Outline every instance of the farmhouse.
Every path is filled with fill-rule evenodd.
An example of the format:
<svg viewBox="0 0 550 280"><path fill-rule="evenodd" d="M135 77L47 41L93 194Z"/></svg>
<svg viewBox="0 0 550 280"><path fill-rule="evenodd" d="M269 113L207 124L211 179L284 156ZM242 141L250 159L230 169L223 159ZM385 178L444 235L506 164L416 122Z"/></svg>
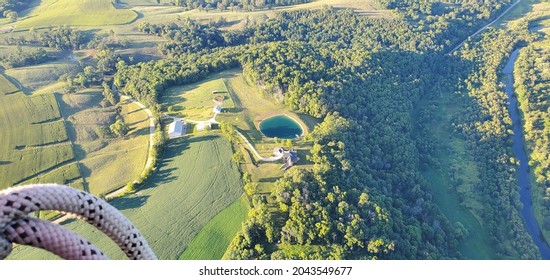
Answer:
<svg viewBox="0 0 550 280"><path fill-rule="evenodd" d="M285 170L293 166L300 158L298 157L298 153L293 149L287 150L283 148L275 148L273 153L275 157L281 157L281 160L282 158L284 164L279 168Z"/></svg>
<svg viewBox="0 0 550 280"><path fill-rule="evenodd" d="M186 134L187 126L187 124L182 122L180 119L175 119L169 126L168 132L170 139L180 137Z"/></svg>

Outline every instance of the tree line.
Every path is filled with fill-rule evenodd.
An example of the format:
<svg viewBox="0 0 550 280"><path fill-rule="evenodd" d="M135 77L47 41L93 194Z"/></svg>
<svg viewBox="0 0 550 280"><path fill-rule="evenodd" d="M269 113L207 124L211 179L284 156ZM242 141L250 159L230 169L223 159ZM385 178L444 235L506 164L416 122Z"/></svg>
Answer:
<svg viewBox="0 0 550 280"><path fill-rule="evenodd" d="M550 231L550 99L550 86L548 82L550 79L549 66L550 56L550 40L545 39L540 41L532 43L521 49L520 53L516 61L514 71L514 88L518 98L519 108L522 113L524 131L529 153L529 164L534 175L536 184L532 189L534 198L533 203L538 206L533 209L540 209L538 215L543 219L539 222L545 231Z"/></svg>

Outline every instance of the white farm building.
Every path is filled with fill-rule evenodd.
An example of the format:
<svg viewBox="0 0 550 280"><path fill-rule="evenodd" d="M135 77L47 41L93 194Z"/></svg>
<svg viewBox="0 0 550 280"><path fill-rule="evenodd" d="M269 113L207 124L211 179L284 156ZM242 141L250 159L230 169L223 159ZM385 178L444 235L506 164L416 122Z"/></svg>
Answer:
<svg viewBox="0 0 550 280"><path fill-rule="evenodd" d="M169 126L168 133L170 139L180 137L186 134L187 126L187 124L182 122L180 119L174 119L174 123L173 121Z"/></svg>

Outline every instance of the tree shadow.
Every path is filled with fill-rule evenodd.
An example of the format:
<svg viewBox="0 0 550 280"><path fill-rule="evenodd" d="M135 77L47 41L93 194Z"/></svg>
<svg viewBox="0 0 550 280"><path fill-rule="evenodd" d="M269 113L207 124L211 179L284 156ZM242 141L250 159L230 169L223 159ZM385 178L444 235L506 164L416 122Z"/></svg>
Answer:
<svg viewBox="0 0 550 280"><path fill-rule="evenodd" d="M114 199L110 202L113 206L119 210L124 210L137 208L142 206L146 203L150 196L148 195L134 195L130 196L125 196Z"/></svg>
<svg viewBox="0 0 550 280"><path fill-rule="evenodd" d="M262 178L258 180L258 182L267 183L275 183L276 181L280 179L280 177L271 177L269 178Z"/></svg>
<svg viewBox="0 0 550 280"><path fill-rule="evenodd" d="M127 136L136 136L149 135L150 129L150 127L149 126L138 129L136 129L134 128L129 130L129 132Z"/></svg>
<svg viewBox="0 0 550 280"><path fill-rule="evenodd" d="M223 112L224 111L228 113L239 113L243 111L243 109L241 108L223 108Z"/></svg>

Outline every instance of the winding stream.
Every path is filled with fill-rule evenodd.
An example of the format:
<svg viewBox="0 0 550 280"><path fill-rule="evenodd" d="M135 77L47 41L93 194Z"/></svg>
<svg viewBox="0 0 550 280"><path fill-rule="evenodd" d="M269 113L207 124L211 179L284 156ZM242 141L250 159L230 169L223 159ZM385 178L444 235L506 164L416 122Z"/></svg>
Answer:
<svg viewBox="0 0 550 280"><path fill-rule="evenodd" d="M525 147L521 115L519 111L517 98L514 92L513 83L513 72L514 64L519 53L519 48L512 52L503 72L508 77L507 81L503 81L506 85L505 89L508 96L509 104L508 108L513 125L513 150L516 157L519 161L518 176L518 183L520 191L520 199L523 205L521 211L521 215L529 232L538 248L543 259L550 259L550 248L543 236L537 221L534 215L530 186L530 169L528 163L528 157Z"/></svg>

